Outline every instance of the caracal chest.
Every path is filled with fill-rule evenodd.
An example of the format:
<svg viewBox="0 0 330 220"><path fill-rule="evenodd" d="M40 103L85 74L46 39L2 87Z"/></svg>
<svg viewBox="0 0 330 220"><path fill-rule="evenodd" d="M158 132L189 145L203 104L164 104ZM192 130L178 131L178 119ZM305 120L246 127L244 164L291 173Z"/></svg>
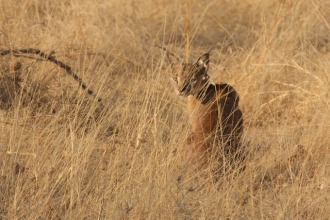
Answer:
<svg viewBox="0 0 330 220"><path fill-rule="evenodd" d="M219 119L220 114L219 109L221 109L221 105L220 107L218 101L212 98L208 103L204 104L203 104L193 96L189 95L191 96L188 96L188 107L189 115L193 132L197 132L210 133L215 130L218 124L220 117Z"/></svg>

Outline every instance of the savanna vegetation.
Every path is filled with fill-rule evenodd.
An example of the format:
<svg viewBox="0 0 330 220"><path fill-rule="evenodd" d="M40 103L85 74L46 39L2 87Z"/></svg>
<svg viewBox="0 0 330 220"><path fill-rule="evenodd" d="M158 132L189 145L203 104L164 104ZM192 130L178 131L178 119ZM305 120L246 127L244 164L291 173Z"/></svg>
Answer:
<svg viewBox="0 0 330 220"><path fill-rule="evenodd" d="M244 1L234 0L187 1L164 0L147 1L91 0L82 1L74 0L53 1L47 0L0 0L0 215L0 219L326 219L330 218L330 8L330 0L248 0ZM213 46L209 73L215 81L228 83L235 87L240 96L240 106L244 115L244 132L241 143L247 158L242 165L223 173L215 180L210 174L183 165L179 149L187 146L185 140L190 130L184 99L176 95L168 79L170 68L163 51L155 46L163 46L184 60L193 61ZM90 96L66 70L36 54L1 54L4 49L36 48L68 65L94 92L96 96Z"/></svg>

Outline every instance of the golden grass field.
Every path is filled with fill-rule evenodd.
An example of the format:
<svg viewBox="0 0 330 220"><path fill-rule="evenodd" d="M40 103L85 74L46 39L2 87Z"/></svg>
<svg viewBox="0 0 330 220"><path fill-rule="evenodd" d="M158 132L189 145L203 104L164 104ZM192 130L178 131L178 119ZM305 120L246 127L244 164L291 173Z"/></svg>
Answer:
<svg viewBox="0 0 330 220"><path fill-rule="evenodd" d="M0 219L330 219L330 0L245 0L176 1L172 0L145 1L93 0L80 1L76 0L51 1L47 0L0 0L0 49L39 48L66 63L103 99L102 105L80 88L77 82L61 68L33 54L0 56ZM169 65L163 52L156 45L164 46L183 59L193 61L213 46L209 73L216 81L229 83L238 91L244 118L243 148L246 153L245 169L235 168L219 177L217 182L209 174L181 165L182 157L177 149L183 148L190 128L184 99L176 95L168 79ZM18 61L22 65L21 72L13 70Z"/></svg>

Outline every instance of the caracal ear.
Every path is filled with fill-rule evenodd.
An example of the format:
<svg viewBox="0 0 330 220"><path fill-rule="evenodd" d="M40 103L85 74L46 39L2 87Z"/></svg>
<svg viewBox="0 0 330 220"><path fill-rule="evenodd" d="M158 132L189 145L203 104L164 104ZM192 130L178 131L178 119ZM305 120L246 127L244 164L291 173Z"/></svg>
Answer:
<svg viewBox="0 0 330 220"><path fill-rule="evenodd" d="M198 59L196 63L198 67L203 68L203 66L206 70L208 68L210 59L210 53L208 52L204 54L200 57Z"/></svg>
<svg viewBox="0 0 330 220"><path fill-rule="evenodd" d="M172 53L171 53L167 51L166 50L166 54L169 62L172 68L178 65L179 64L181 64L181 62L179 58Z"/></svg>
<svg viewBox="0 0 330 220"><path fill-rule="evenodd" d="M181 63L181 60L174 54L167 50L167 48L159 46L160 45L156 45L156 47L160 47L159 48L164 50L166 53L167 58L172 68Z"/></svg>
<svg viewBox="0 0 330 220"><path fill-rule="evenodd" d="M172 68L176 67L179 64L181 64L181 60L174 54L170 52L166 49L165 48L166 55L169 62Z"/></svg>

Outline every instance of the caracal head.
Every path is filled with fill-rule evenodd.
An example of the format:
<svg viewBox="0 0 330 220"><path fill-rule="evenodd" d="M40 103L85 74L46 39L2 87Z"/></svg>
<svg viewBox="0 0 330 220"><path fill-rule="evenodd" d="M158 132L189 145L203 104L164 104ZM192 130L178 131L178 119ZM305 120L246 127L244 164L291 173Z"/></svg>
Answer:
<svg viewBox="0 0 330 220"><path fill-rule="evenodd" d="M209 84L210 78L207 72L209 64L209 51L197 59L197 61L193 63L182 63L179 58L170 53L167 53L167 56L171 65L172 71L171 79L172 83L180 95L184 96L195 95L199 93L204 88Z"/></svg>

